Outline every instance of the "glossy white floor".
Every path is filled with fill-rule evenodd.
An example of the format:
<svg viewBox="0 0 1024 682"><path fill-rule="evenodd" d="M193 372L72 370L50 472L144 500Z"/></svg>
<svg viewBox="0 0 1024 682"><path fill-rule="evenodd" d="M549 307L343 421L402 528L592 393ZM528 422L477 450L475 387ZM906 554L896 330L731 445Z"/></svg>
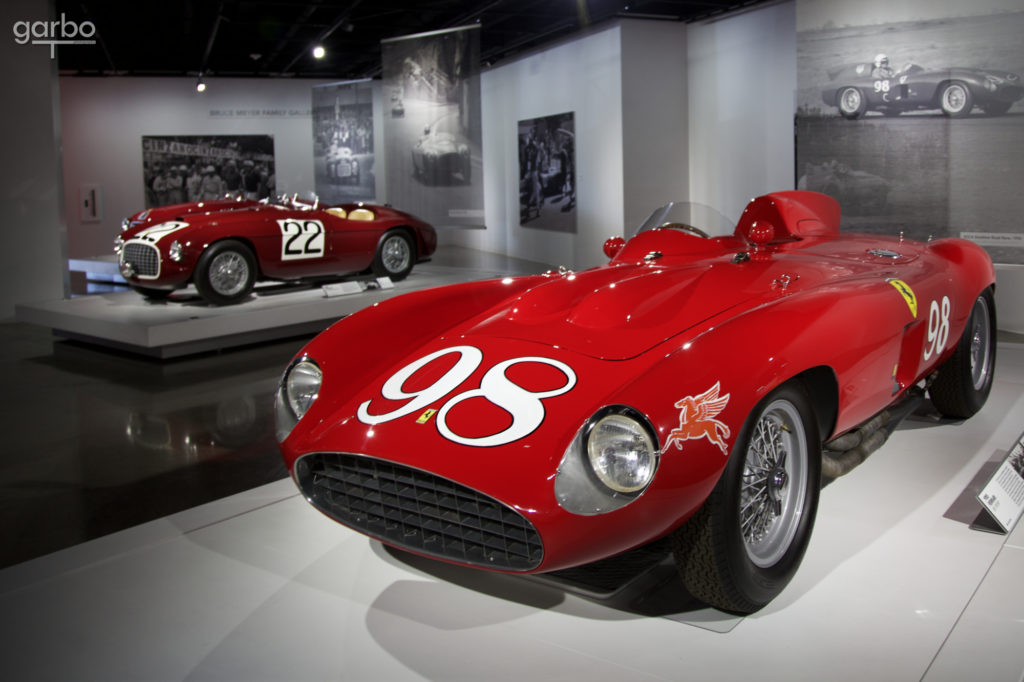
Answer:
<svg viewBox="0 0 1024 682"><path fill-rule="evenodd" d="M740 620L707 609L671 617L642 617L524 579L455 569L434 570L396 558L375 543L328 521L307 506L287 479L0 571L0 679L316 680L493 679L1021 680L1024 668L1024 531L1020 525L1009 537L971 530L957 517L987 462L999 460L1024 429L1024 344L1000 343L995 389L983 412L963 423L938 422L925 415L911 417L863 466L823 490L815 533L799 574L779 599L758 614Z"/></svg>

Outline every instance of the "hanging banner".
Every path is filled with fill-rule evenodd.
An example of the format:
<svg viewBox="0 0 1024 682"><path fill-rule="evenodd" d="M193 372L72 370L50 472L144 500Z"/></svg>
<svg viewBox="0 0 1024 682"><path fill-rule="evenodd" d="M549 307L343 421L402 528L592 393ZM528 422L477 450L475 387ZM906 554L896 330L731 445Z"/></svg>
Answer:
<svg viewBox="0 0 1024 682"><path fill-rule="evenodd" d="M314 86L312 92L315 191L321 202L330 205L358 201L373 201L375 197L375 159L372 80L363 80Z"/></svg>
<svg viewBox="0 0 1024 682"><path fill-rule="evenodd" d="M444 31L420 34L382 41L382 60L384 133L387 139L386 170L388 202L437 226L481 227L484 221L479 60L479 27L473 26Z"/></svg>
<svg viewBox="0 0 1024 682"><path fill-rule="evenodd" d="M797 0L797 50L796 175L798 188L824 192L839 200L843 213L842 229L905 236L916 239L962 237L983 246L997 263L1024 264L1024 229L1016 199L1024 177L1020 140L1024 138L1024 11L1007 11L1006 3L990 0L955 6L930 0L910 0L896 5L877 2L851 3L844 0Z"/></svg>

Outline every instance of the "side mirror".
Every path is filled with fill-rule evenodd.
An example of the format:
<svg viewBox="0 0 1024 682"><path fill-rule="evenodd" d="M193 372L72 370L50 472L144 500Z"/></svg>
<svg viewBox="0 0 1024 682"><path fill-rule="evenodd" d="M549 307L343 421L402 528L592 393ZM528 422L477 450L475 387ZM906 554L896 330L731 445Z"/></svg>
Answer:
<svg viewBox="0 0 1024 682"><path fill-rule="evenodd" d="M606 240L603 246L603 253L610 259L614 259L619 254L626 244L626 240L622 237L616 236Z"/></svg>

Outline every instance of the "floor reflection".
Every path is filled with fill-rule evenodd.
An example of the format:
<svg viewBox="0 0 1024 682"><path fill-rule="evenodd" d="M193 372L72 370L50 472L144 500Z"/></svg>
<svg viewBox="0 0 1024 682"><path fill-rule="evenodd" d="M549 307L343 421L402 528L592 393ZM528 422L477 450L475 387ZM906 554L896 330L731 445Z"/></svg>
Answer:
<svg viewBox="0 0 1024 682"><path fill-rule="evenodd" d="M0 550L0 566L6 566L286 477L273 432L272 398L281 370L309 337L169 362L121 355L77 343L52 339L49 330L22 324L4 324L0 326L0 381L5 385L0 398L0 426L5 437L0 460L0 533L6 539Z"/></svg>

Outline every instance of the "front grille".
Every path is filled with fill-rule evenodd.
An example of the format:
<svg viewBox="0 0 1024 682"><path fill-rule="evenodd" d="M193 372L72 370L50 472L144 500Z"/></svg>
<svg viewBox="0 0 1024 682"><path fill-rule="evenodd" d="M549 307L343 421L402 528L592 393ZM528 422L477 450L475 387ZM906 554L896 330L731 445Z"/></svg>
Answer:
<svg viewBox="0 0 1024 682"><path fill-rule="evenodd" d="M416 469L364 456L334 453L316 453L304 457L296 463L295 472L300 489L316 507L339 522L380 540L401 548L462 563L509 571L528 571L540 565L544 550L539 535L531 523L519 513L494 499L447 479Z"/></svg>
<svg viewBox="0 0 1024 682"><path fill-rule="evenodd" d="M136 242L127 242L123 247L123 261L132 266L135 274L141 277L156 277L159 273L159 253L156 247L148 244Z"/></svg>

